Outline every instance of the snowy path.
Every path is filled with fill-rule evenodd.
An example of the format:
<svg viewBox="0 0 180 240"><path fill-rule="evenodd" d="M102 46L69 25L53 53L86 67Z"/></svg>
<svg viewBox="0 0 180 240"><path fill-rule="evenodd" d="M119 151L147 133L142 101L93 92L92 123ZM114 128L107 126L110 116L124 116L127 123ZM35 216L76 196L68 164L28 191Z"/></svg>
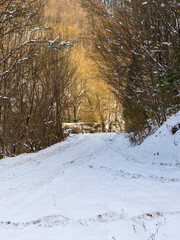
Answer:
<svg viewBox="0 0 180 240"><path fill-rule="evenodd" d="M180 240L180 234L180 167L176 158L164 161L159 158L152 157L151 161L147 160L140 151L136 154L134 148L130 147L128 142L123 134L83 134L70 137L65 141L35 154L26 154L13 158L0 161L0 239L7 240L59 240L138 240Z"/></svg>

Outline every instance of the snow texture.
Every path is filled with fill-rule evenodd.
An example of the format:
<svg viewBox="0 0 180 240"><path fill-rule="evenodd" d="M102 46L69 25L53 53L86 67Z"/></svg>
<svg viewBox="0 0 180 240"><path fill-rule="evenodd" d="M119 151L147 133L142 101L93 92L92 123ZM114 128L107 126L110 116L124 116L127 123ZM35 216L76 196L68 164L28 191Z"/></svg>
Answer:
<svg viewBox="0 0 180 240"><path fill-rule="evenodd" d="M135 147L130 146L126 133L115 134L111 133L97 134L85 134L73 135L65 141L34 154L24 154L14 158L7 158L0 161L0 239L9 240L83 240L180 240L180 234L180 129L172 134L172 127L180 124L180 112L168 120L155 134L145 140L143 144Z"/></svg>

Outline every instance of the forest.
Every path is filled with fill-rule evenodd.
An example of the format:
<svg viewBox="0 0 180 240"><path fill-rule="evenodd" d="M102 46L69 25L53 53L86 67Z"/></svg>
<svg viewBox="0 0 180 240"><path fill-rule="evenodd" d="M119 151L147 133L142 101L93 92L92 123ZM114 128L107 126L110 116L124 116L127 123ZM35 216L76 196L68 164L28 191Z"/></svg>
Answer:
<svg viewBox="0 0 180 240"><path fill-rule="evenodd" d="M180 6L178 1L166 0L143 1L115 0L109 1L87 0L0 0L0 156L14 156L26 152L35 152L60 141L65 137L63 123L99 123L101 132L112 131L113 124L118 126L118 131L126 130L132 143L142 142L156 127L160 127L171 115L180 110Z"/></svg>
<svg viewBox="0 0 180 240"><path fill-rule="evenodd" d="M5 240L180 240L180 235L180 102L180 4L178 0L0 0L0 239Z"/></svg>

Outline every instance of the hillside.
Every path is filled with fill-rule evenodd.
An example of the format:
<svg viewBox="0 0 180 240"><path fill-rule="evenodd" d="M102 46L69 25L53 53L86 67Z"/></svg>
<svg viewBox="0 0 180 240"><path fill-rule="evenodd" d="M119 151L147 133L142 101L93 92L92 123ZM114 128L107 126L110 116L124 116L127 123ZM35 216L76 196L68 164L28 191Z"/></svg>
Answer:
<svg viewBox="0 0 180 240"><path fill-rule="evenodd" d="M7 158L0 161L0 237L4 240L78 240L179 240L180 233L179 225L180 221L180 130L172 134L172 127L180 123L180 112L173 116L154 134L146 139L143 144L135 147L130 146L128 139L125 133L116 134L112 133L86 134L72 135L65 141L34 154L24 154L14 158Z"/></svg>

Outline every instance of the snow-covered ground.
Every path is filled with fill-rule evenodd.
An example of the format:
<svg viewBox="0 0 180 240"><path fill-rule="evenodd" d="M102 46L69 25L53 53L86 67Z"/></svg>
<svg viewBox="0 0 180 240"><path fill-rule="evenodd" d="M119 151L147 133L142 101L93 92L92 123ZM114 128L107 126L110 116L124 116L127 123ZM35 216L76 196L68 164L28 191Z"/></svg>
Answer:
<svg viewBox="0 0 180 240"><path fill-rule="evenodd" d="M180 112L175 116L171 117L155 134L145 140L143 144L135 147L131 147L125 134L87 134L73 135L63 142L34 154L26 154L13 158L8 158L0 161L0 239L5 240L128 240L180 240L180 130L173 135L170 128L180 122Z"/></svg>

